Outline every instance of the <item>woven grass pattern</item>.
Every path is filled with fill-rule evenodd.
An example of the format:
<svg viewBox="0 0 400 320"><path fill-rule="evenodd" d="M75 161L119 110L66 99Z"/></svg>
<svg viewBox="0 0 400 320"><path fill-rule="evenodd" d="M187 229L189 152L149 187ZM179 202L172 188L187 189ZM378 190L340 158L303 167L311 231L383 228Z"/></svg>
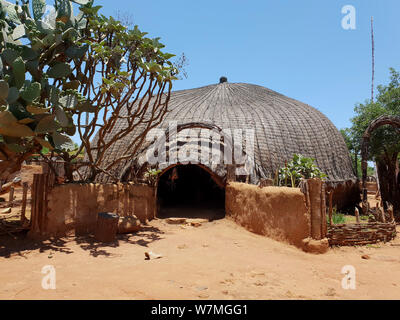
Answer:
<svg viewBox="0 0 400 320"><path fill-rule="evenodd" d="M166 117L160 127L166 130L170 121L176 121L180 124L195 122L200 123L213 124L222 129L255 129L255 165L257 178L273 178L276 169L284 165L285 161L291 159L294 153L299 153L305 156L315 158L319 168L328 175L329 180L343 181L354 178L351 162L347 148L340 133L327 117L317 110L305 104L263 87L250 84L228 82L188 90L176 91L172 93ZM115 143L106 158L107 162L123 152L124 148L133 137L141 131L138 127L138 131L134 132L123 140ZM207 129L195 129L196 134L191 133L191 143L197 140L196 136L207 135ZM107 183L107 177L101 174L97 180ZM114 130L124 126L124 121L120 121ZM119 165L115 170L120 170L128 164L124 163ZM221 176L224 172L215 172ZM145 153L146 145L143 149Z"/></svg>
<svg viewBox="0 0 400 320"><path fill-rule="evenodd" d="M373 222L375 223L359 224L344 224L329 226L327 235L330 245L345 246L349 246L371 244L379 242L385 242L390 241L396 237L396 223L389 223Z"/></svg>

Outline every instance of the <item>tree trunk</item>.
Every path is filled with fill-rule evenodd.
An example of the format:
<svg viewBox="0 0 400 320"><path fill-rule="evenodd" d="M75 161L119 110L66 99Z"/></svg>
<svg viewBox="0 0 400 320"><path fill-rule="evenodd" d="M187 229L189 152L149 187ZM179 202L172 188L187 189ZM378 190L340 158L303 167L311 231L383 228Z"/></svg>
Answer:
<svg viewBox="0 0 400 320"><path fill-rule="evenodd" d="M358 171L358 154L356 150L354 152L354 165L356 178L359 178Z"/></svg>
<svg viewBox="0 0 400 320"><path fill-rule="evenodd" d="M387 210L387 206L386 202L392 203L393 207L395 216L397 219L400 218L400 185L398 180L399 176L399 164L397 158L397 153L391 158L387 157L378 159L376 162L377 166L377 170L379 182L380 191L385 210Z"/></svg>
<svg viewBox="0 0 400 320"><path fill-rule="evenodd" d="M3 183L8 180L11 175L16 172L20 171L22 163L30 157L34 152L34 151L21 154L16 153L7 148L4 144L0 144L1 159L0 164L0 179Z"/></svg>
<svg viewBox="0 0 400 320"><path fill-rule="evenodd" d="M98 213L97 224L96 223L95 235L95 239L102 242L111 242L115 241L118 228L118 224L119 216L115 214L103 212L104 213Z"/></svg>

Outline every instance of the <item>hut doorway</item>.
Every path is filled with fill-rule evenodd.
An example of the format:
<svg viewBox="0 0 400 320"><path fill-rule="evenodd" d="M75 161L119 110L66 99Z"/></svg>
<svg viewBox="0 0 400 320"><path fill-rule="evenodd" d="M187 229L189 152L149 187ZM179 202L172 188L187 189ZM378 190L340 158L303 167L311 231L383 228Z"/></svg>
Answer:
<svg viewBox="0 0 400 320"><path fill-rule="evenodd" d="M178 165L170 168L164 171L159 178L158 183L157 195L158 199L158 218L174 217L201 218L212 220L224 218L225 214L225 189L222 183L216 180L206 169L199 165L187 164L189 165Z"/></svg>

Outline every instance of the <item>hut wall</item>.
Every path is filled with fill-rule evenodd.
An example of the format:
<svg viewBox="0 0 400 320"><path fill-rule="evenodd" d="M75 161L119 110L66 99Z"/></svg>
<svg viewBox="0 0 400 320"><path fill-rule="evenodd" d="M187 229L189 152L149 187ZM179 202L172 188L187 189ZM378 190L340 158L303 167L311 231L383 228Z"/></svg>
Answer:
<svg viewBox="0 0 400 320"><path fill-rule="evenodd" d="M93 232L96 224L97 216L98 212L112 212L122 216L130 216L135 215L143 222L154 218L156 209L155 192L152 187L145 185L121 184L66 184L56 186L49 191L48 198L48 211L46 219L46 233L49 235L60 236L74 230L76 235L88 234Z"/></svg>
<svg viewBox="0 0 400 320"><path fill-rule="evenodd" d="M311 224L310 213L307 209L305 195L297 188L275 187L268 187L260 188L256 186L248 184L232 182L227 185L226 190L226 215L250 231L259 234L267 236L276 240L286 242L294 245L300 248L303 248L302 240L311 236Z"/></svg>

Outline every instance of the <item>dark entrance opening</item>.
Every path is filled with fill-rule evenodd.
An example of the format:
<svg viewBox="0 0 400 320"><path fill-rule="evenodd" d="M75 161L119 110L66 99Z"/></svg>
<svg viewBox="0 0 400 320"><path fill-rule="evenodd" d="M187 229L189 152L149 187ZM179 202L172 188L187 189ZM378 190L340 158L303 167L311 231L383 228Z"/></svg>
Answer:
<svg viewBox="0 0 400 320"><path fill-rule="evenodd" d="M173 217L202 218L213 220L225 217L225 188L217 184L209 173L200 166L188 164L189 165L178 165L169 169L160 176L158 183L158 217L162 218Z"/></svg>

